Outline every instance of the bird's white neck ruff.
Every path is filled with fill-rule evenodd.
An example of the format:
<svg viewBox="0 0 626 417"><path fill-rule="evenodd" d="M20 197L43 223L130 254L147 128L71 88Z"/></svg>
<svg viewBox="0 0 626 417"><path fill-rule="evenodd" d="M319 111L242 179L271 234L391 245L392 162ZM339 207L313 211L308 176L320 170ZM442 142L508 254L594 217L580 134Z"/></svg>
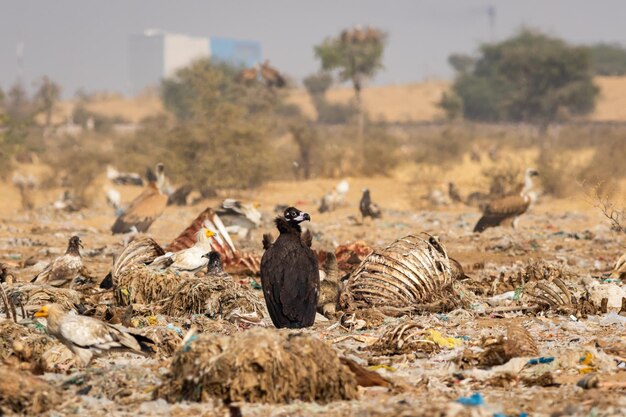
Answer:
<svg viewBox="0 0 626 417"><path fill-rule="evenodd" d="M526 195L530 192L533 187L533 183L531 175L527 172L525 175L524 182L524 186L522 190L522 195Z"/></svg>

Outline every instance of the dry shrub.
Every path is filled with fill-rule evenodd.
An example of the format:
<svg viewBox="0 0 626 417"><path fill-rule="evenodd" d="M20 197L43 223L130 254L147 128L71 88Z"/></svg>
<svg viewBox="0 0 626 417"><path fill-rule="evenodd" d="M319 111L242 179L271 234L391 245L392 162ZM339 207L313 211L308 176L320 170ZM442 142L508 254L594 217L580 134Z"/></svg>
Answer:
<svg viewBox="0 0 626 417"><path fill-rule="evenodd" d="M595 144L595 153L584 172L586 181L605 182L610 179L615 178L622 178L626 177L626 149L625 143L626 137L626 131L621 131L616 129L606 130L606 136L599 138Z"/></svg>
<svg viewBox="0 0 626 417"><path fill-rule="evenodd" d="M186 275L180 275L168 269L163 270L159 270L149 266L141 264L136 264L124 270L117 278L115 293L115 298L118 305L124 306L136 303L145 304L159 303L171 295L186 277Z"/></svg>
<svg viewBox="0 0 626 417"><path fill-rule="evenodd" d="M47 411L53 408L61 402L62 398L58 389L45 381L28 373L10 368L5 366L0 366L0 372L1 377L0 380L0 415L42 415Z"/></svg>
<svg viewBox="0 0 626 417"><path fill-rule="evenodd" d="M519 186L523 181L525 169L519 161L508 159L499 163L495 166L491 168L483 170L483 175L489 180L489 194L494 197L498 197L511 194L517 191Z"/></svg>
<svg viewBox="0 0 626 417"><path fill-rule="evenodd" d="M415 149L414 154L414 160L419 164L427 163L429 164L446 165L460 161L465 153L467 153L471 144L475 139L472 129L465 130L462 125L459 129L454 125L448 125L436 130L417 129L411 132L411 142Z"/></svg>
<svg viewBox="0 0 626 417"><path fill-rule="evenodd" d="M566 197L573 194L576 189L576 182L572 181L580 175L580 169L572 164L571 158L555 150L549 150L543 149L537 161L537 168L540 174L541 182L544 192L559 198Z"/></svg>
<svg viewBox="0 0 626 417"><path fill-rule="evenodd" d="M618 191L614 188L607 190L604 183L599 183L589 189L585 189L588 198L593 206L600 210L604 216L608 219L611 225L611 229L618 232L626 232L626 208L623 206L619 207L614 200L614 195Z"/></svg>
<svg viewBox="0 0 626 417"><path fill-rule="evenodd" d="M352 126L335 126L331 127L319 125L310 126L315 132L317 139L310 151L310 172L312 177L341 177L356 174L360 166L360 154L357 144L357 132Z"/></svg>
<svg viewBox="0 0 626 417"><path fill-rule="evenodd" d="M362 174L367 176L376 175L389 175L397 165L400 159L398 151L398 147L399 143L398 138L390 134L386 129L380 127L375 129L369 129L364 141Z"/></svg>
<svg viewBox="0 0 626 417"><path fill-rule="evenodd" d="M235 311L245 314L255 313L263 317L264 305L255 291L250 288L235 282L229 277L210 276L205 278L199 278L191 277L184 280L174 292L171 298L163 307L163 313L172 316L178 316L194 314L205 314L212 318L222 317L227 318Z"/></svg>
<svg viewBox="0 0 626 417"><path fill-rule="evenodd" d="M45 285L26 283L18 283L11 286L7 292L10 298L15 301L16 306L24 309L26 313L31 313L37 310L42 306L48 304L60 304L67 310L75 309L82 303L82 295L78 291L65 288L61 288Z"/></svg>
<svg viewBox="0 0 626 417"><path fill-rule="evenodd" d="M68 136L60 138L55 138L54 142L49 144L42 160L53 168L54 174L52 178L61 179L60 184L47 184L51 186L61 186L70 190L75 204L85 207L92 201L92 197L87 190L97 176L104 172L106 166L114 157L103 138L99 136L84 135L79 137Z"/></svg>
<svg viewBox="0 0 626 417"><path fill-rule="evenodd" d="M256 328L235 337L208 335L192 336L174 358L169 372L155 395L171 402L187 400L192 401L208 401L212 397L217 397L227 403L242 401L254 403L290 403L297 400L324 403L340 400L349 400L357 398L357 387L355 377L346 366L342 364L336 352L321 340L307 334Z"/></svg>
<svg viewBox="0 0 626 417"><path fill-rule="evenodd" d="M427 209L432 208L432 201L429 197L437 190L440 190L441 180L445 175L445 171L439 166L427 164L421 164L415 167L415 171L412 175L411 181L407 184L406 191L406 196L412 207ZM425 193L416 191L420 191L425 188Z"/></svg>

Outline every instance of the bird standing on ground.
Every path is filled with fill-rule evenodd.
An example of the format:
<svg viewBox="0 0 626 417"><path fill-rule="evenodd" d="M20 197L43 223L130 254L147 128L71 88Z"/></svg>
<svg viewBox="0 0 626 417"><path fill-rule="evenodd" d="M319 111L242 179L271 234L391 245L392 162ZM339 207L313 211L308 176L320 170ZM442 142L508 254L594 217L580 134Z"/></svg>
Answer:
<svg viewBox="0 0 626 417"><path fill-rule="evenodd" d="M275 223L280 233L279 237L272 243L268 237L264 236L263 244L266 249L261 261L261 278L264 296L271 319L277 328L300 328L312 326L315 320L316 310L319 295L320 281L317 257L302 238L300 223L306 220L310 220L310 216L293 207L288 207L283 214L275 219Z"/></svg>
<svg viewBox="0 0 626 417"><path fill-rule="evenodd" d="M335 315L341 289L341 284L336 256L334 252L327 252L323 268L320 271L320 294L317 308L318 312L328 318L333 318Z"/></svg>
<svg viewBox="0 0 626 417"><path fill-rule="evenodd" d="M462 201L458 188L454 182L449 182L448 185L448 195L451 201L455 203L458 203Z"/></svg>
<svg viewBox="0 0 626 417"><path fill-rule="evenodd" d="M348 181L344 179L337 184L333 189L333 190L327 193L322 197L318 211L321 213L332 211L334 210L343 204L347 193L349 190L349 185Z"/></svg>
<svg viewBox="0 0 626 417"><path fill-rule="evenodd" d="M367 217L376 218L380 218L382 214L380 209L378 205L371 200L370 192L368 188L363 189L363 194L359 206L360 211L362 218L362 222Z"/></svg>
<svg viewBox="0 0 626 417"><path fill-rule="evenodd" d="M147 353L151 351L148 345L154 343L149 339L143 336L132 334L124 327L105 323L95 318L67 313L60 304L52 304L41 307L33 317L47 319L47 328L49 333L54 336L72 351L76 356L78 366L87 366L94 356L113 350L130 350L139 353Z"/></svg>
<svg viewBox="0 0 626 417"><path fill-rule="evenodd" d="M167 204L168 198L163 192L162 188L165 181L164 168L164 164L160 163L156 165L156 178L151 178L146 189L138 196L134 199L123 214L118 217L111 229L113 234L128 233L134 225L139 232L146 232L154 221L163 213Z"/></svg>
<svg viewBox="0 0 626 417"><path fill-rule="evenodd" d="M518 218L527 211L530 206L536 199L535 193L532 192L533 183L532 178L540 174L535 170L530 168L525 171L524 183L519 194L511 195L496 199L489 202L484 210L483 214L477 223L473 231L480 233L490 227L495 227L510 222L512 227L515 228Z"/></svg>
<svg viewBox="0 0 626 417"><path fill-rule="evenodd" d="M79 274L83 265L79 249L83 246L79 236L72 236L69 240L67 249L63 256L58 257L53 261L40 273L34 278L31 282L58 287L68 287Z"/></svg>
<svg viewBox="0 0 626 417"><path fill-rule="evenodd" d="M168 268L178 271L184 271L194 273L202 269L208 265L208 259L203 256L212 250L212 243L211 238L216 234L207 228L201 228L196 234L196 243L191 247L174 253L168 252L154 260L151 264L152 267Z"/></svg>

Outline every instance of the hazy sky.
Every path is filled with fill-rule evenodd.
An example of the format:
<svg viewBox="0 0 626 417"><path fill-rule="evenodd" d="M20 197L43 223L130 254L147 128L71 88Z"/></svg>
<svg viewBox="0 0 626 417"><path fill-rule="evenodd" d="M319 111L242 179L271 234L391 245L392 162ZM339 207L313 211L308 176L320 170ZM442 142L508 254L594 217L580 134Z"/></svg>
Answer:
<svg viewBox="0 0 626 417"><path fill-rule="evenodd" d="M203 0L54 0L0 0L0 87L5 89L17 79L16 46L21 40L25 44L24 81L27 86L32 86L33 81L45 74L61 84L67 97L81 87L89 91L106 90L125 92L130 90L128 71L128 36L148 28L156 28L199 36L216 36L258 40L262 43L263 55L279 68L298 80L319 68L311 49L326 36L336 34L343 28L357 24L378 26L389 33L389 41L384 60L385 68L373 82L380 84L414 82L430 78L450 78L452 73L445 60L451 52L474 52L479 43L490 39L487 11L489 4L496 8L495 38L501 40L524 26L534 27L576 43L589 43L601 41L626 43L626 1L622 0L356 0Z"/></svg>

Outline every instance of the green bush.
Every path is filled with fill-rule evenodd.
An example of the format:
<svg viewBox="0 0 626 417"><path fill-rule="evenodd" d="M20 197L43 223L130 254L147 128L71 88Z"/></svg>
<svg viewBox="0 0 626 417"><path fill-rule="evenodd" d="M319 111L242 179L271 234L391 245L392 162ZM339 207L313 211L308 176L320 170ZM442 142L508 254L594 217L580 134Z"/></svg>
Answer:
<svg viewBox="0 0 626 417"><path fill-rule="evenodd" d="M626 49L622 45L616 44L599 43L590 47L593 66L593 70L596 75L611 76L618 76L626 74Z"/></svg>
<svg viewBox="0 0 626 417"><path fill-rule="evenodd" d="M599 89L592 82L592 63L589 48L571 46L561 40L528 30L524 30L516 36L500 43L481 45L480 54L470 70L459 72L452 89L463 101L464 116L469 119L489 122L498 121L527 122L545 124L564 117L587 114L593 110Z"/></svg>

